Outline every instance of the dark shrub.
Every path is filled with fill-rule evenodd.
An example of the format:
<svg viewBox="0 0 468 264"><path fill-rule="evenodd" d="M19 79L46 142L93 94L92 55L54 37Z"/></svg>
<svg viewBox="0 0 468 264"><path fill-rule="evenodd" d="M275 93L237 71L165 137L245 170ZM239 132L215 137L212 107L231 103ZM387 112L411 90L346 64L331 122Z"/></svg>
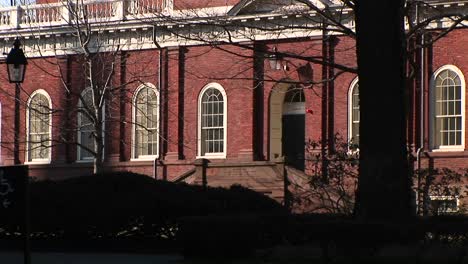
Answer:
<svg viewBox="0 0 468 264"><path fill-rule="evenodd" d="M189 217L182 219L179 234L181 241L184 255L188 257L233 257L244 256L252 254L258 242L257 236L259 227L256 216L251 215L227 215L223 216L211 216Z"/></svg>
<svg viewBox="0 0 468 264"><path fill-rule="evenodd" d="M179 217L247 212L282 211L282 206L275 201L263 195L239 186L234 186L229 189L221 188L205 188L201 187L155 180L147 176L131 173L121 172L75 178L59 181L39 181L31 183L31 217L33 236L38 237L90 238L136 237L147 238L174 239Z"/></svg>

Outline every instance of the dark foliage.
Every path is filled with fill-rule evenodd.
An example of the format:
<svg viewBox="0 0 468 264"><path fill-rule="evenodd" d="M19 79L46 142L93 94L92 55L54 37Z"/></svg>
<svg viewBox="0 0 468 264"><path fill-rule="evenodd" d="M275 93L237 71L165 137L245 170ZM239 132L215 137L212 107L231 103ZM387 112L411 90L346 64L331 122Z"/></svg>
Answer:
<svg viewBox="0 0 468 264"><path fill-rule="evenodd" d="M181 240L184 255L190 257L204 256L219 257L229 257L244 256L252 254L256 246L259 223L257 221L256 217L252 215L231 215L229 216L189 217L182 220L179 233Z"/></svg>
<svg viewBox="0 0 468 264"><path fill-rule="evenodd" d="M61 181L39 181L31 183L31 225L33 238L91 239L135 238L144 239L150 238L174 241L179 224L178 219L182 217L202 215L250 212L273 211L283 210L281 205L275 201L261 194L240 186L234 186L229 189L221 188L205 188L184 184L178 184L162 181L158 181L143 175L124 172L75 178ZM13 230L5 230L0 236L9 236L13 235Z"/></svg>
<svg viewBox="0 0 468 264"><path fill-rule="evenodd" d="M281 214L243 214L241 215L207 216L191 217L184 218L180 223L179 236L184 255L190 257L214 258L237 257L243 257L251 255L256 249L267 248L280 244L287 245L316 245L321 248L324 259L330 260L337 257L348 257L373 256L383 249L392 245L409 246L419 245L423 246L446 244L453 246L468 246L468 218L461 216L444 216L421 218L415 218L410 221L399 222L391 221L360 221L348 215L314 214L293 215Z"/></svg>

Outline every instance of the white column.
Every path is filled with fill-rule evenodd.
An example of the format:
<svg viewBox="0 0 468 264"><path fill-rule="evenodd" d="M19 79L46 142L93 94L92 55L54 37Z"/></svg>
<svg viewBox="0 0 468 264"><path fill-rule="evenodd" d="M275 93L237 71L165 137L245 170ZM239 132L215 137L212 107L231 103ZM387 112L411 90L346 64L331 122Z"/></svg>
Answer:
<svg viewBox="0 0 468 264"><path fill-rule="evenodd" d="M173 0L163 0L163 14L170 16L171 16L173 12L174 2Z"/></svg>
<svg viewBox="0 0 468 264"><path fill-rule="evenodd" d="M15 7L11 10L10 17L10 23L11 27L16 28L20 28L22 13L22 9L19 5Z"/></svg>
<svg viewBox="0 0 468 264"><path fill-rule="evenodd" d="M118 0L114 2L115 12L114 18L117 20L125 20L126 18L126 0Z"/></svg>
<svg viewBox="0 0 468 264"><path fill-rule="evenodd" d="M62 1L61 12L61 20L63 24L69 24L73 21L71 21L72 13L73 3L70 1L64 0Z"/></svg>

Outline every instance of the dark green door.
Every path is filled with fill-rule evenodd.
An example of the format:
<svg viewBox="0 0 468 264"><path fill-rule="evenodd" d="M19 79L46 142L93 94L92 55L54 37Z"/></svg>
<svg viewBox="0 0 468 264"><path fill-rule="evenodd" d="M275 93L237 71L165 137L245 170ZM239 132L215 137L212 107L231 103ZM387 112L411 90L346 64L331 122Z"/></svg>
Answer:
<svg viewBox="0 0 468 264"><path fill-rule="evenodd" d="M288 165L300 170L304 170L305 164L304 160L305 138L305 114L287 114L283 115L282 126L282 144L283 154L286 158L286 162Z"/></svg>

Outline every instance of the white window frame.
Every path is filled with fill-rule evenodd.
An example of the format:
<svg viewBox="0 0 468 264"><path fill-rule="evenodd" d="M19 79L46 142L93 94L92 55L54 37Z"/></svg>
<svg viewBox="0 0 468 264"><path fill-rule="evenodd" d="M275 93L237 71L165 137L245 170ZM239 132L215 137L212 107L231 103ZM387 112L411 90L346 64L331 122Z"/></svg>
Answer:
<svg viewBox="0 0 468 264"><path fill-rule="evenodd" d="M26 143L25 160L25 164L50 164L51 162L52 153L53 149L51 145L52 137L52 123L53 125L52 116L52 102L51 98L47 92L43 89L38 89L31 94L28 99L27 105L26 118ZM30 108L32 100L38 93L46 97L48 101L49 107L50 116L49 121L49 132L48 130L49 136L49 153L48 158L44 159L29 159L30 149L30 140L29 142L30 134Z"/></svg>
<svg viewBox="0 0 468 264"><path fill-rule="evenodd" d="M352 136L353 138L353 94L354 90L358 84L359 83L359 79L357 78L355 78L351 83L348 90L348 145L351 141ZM359 114L361 110L359 108ZM359 149L358 149L354 151L359 151Z"/></svg>
<svg viewBox="0 0 468 264"><path fill-rule="evenodd" d="M430 202L438 200L440 201L443 200L455 200L457 209L453 210L449 210L441 212L438 211L437 214L447 214L456 213L460 211L460 204L459 197L455 195L430 195L429 198L430 198Z"/></svg>
<svg viewBox="0 0 468 264"><path fill-rule="evenodd" d="M197 149L197 158L218 159L225 159L227 155L226 156L228 146L227 141L227 128L228 110L227 112L228 101L226 93L224 89L220 84L216 83L210 83L203 87L203 88L200 92L198 98L198 103L197 124L198 128ZM202 154L201 148L202 140L202 124L201 120L202 116L202 100L203 96L208 89L216 89L220 92L223 97L223 152L211 153L206 153Z"/></svg>
<svg viewBox="0 0 468 264"><path fill-rule="evenodd" d="M81 120L80 115L82 115L82 113L78 112L76 118L77 118L76 123L77 121L77 132L76 130L77 136L77 151L76 162L81 163L93 162L95 157L91 157L81 158L81 145L80 147L81 141L81 130L80 132L81 125ZM102 156L104 160L105 154L105 140L106 142L105 135L105 103L102 110L103 112L103 118L104 116L103 124L103 133L102 133L104 144L104 148ZM89 87L85 89L80 93L81 98L86 92L87 92L91 90L91 94L92 92L91 87ZM81 99L79 97L77 107L81 107L83 103Z"/></svg>
<svg viewBox="0 0 468 264"><path fill-rule="evenodd" d="M464 151L465 147L465 93L466 85L464 76L461 70L457 67L453 65L444 65L438 69L434 72L431 78L430 85L430 118L429 122L430 126L430 144L432 151L436 152L441 151ZM445 70L449 70L456 73L460 79L461 85L461 118L462 122L461 129L462 129L461 136L461 145L444 145L437 147L435 146L436 126L436 92L435 94L436 87L436 83L438 75Z"/></svg>
<svg viewBox="0 0 468 264"><path fill-rule="evenodd" d="M139 86L136 90L133 97L132 102L132 134L131 157L131 161L145 161L159 159L160 139L159 133L160 125L160 113L159 115L160 108L159 108L161 100L160 98L160 94L156 86L150 83L146 83ZM156 106L157 116L157 122L156 133L158 134L156 144L157 144L156 155L143 155L137 156L136 149L136 103L137 97L140 92L143 88L148 88L152 89L155 93L157 98L158 105Z"/></svg>

